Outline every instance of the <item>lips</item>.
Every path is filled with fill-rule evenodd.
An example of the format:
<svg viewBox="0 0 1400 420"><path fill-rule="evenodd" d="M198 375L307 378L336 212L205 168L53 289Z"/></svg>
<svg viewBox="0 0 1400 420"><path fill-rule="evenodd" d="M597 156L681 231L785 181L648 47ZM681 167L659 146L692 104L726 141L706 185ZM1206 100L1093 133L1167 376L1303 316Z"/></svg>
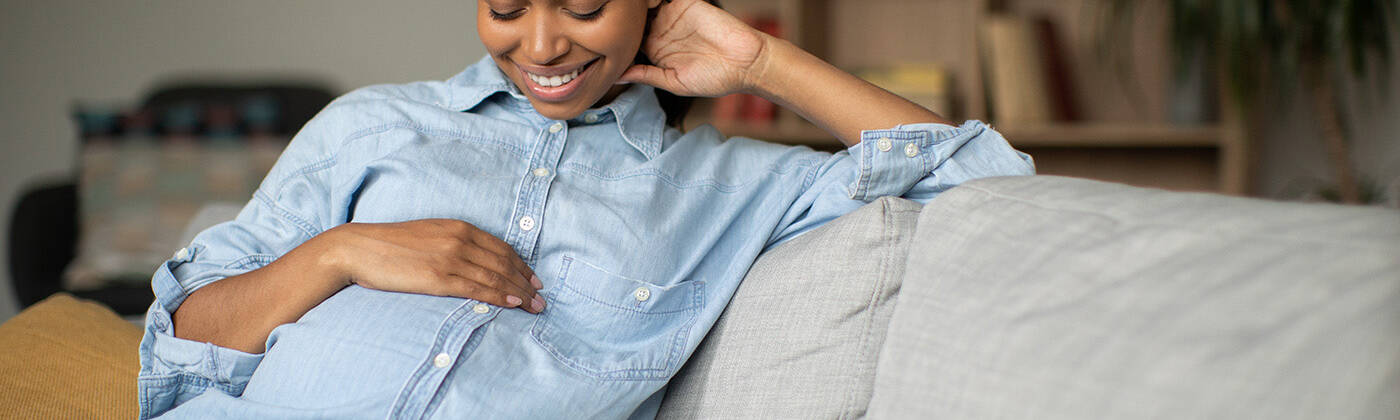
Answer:
<svg viewBox="0 0 1400 420"><path fill-rule="evenodd" d="M533 67L528 69L524 66L517 65L522 75L526 85L534 96L542 100L554 102L564 101L569 99L578 92L581 85L580 80L586 78L591 74L591 70L597 58L582 65L572 68L559 67L553 68L543 68Z"/></svg>

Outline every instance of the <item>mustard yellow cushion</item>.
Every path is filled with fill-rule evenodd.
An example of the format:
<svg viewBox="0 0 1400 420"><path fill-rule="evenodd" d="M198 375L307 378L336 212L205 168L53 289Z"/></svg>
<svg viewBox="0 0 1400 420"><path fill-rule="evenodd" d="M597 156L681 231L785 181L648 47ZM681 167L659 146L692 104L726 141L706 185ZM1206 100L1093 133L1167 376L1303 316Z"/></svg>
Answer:
<svg viewBox="0 0 1400 420"><path fill-rule="evenodd" d="M96 303L76 299L66 294L57 294L29 308L0 326L0 406L5 418L136 418L138 413L137 401L138 347L143 332L140 328L123 320L106 307Z"/></svg>

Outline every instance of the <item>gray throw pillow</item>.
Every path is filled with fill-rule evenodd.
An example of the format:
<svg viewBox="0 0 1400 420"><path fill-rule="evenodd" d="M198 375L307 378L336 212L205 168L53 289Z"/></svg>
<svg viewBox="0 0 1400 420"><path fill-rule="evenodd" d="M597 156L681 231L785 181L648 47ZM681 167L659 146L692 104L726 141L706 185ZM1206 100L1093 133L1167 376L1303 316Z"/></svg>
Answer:
<svg viewBox="0 0 1400 420"><path fill-rule="evenodd" d="M1174 193L1092 181L1045 177L974 180L938 197L921 214L899 300L880 359L870 413L873 418L1040 419L1359 419L1400 418L1400 212L1376 208L1270 202L1207 194Z"/></svg>
<svg viewBox="0 0 1400 420"><path fill-rule="evenodd" d="M872 390L877 356L902 278L909 242L921 204L899 198L883 198L770 250L756 261L721 317L680 373L670 383L657 418L665 419L854 418L864 415Z"/></svg>

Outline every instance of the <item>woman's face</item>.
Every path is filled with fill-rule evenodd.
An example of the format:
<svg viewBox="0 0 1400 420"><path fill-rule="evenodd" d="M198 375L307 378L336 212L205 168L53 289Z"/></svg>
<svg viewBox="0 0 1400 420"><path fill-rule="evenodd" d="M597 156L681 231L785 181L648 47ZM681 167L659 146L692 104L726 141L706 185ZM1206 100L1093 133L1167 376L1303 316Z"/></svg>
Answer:
<svg viewBox="0 0 1400 420"><path fill-rule="evenodd" d="M614 84L634 61L643 40L649 8L657 7L662 0L478 0L478 30L480 38L498 66L529 99L536 110L545 117L558 120L572 119L602 101L610 101L626 87Z"/></svg>

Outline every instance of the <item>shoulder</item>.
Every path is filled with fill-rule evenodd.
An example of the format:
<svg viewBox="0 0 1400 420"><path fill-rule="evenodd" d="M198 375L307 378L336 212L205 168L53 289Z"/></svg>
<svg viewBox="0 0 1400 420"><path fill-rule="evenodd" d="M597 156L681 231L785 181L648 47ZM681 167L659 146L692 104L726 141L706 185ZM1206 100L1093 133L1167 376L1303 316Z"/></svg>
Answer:
<svg viewBox="0 0 1400 420"><path fill-rule="evenodd" d="M449 102L451 97L450 86L444 82L438 81L420 81L400 84L381 84L362 87L345 94L334 100L327 108L337 107L372 106L399 103L407 103L444 106Z"/></svg>
<svg viewBox="0 0 1400 420"><path fill-rule="evenodd" d="M446 110L451 99L451 88L443 82L431 81L424 81L400 84L385 84L368 86L356 89L335 99L312 120L323 119L354 118L355 126L369 124L379 121L394 119L412 118L425 111L431 113Z"/></svg>
<svg viewBox="0 0 1400 420"><path fill-rule="evenodd" d="M325 107L300 130L296 137L317 142L325 149L337 149L358 138L394 127L425 127L442 125L454 112L449 106L452 91L451 87L442 82L425 81L400 84L385 84L362 87L338 97Z"/></svg>

